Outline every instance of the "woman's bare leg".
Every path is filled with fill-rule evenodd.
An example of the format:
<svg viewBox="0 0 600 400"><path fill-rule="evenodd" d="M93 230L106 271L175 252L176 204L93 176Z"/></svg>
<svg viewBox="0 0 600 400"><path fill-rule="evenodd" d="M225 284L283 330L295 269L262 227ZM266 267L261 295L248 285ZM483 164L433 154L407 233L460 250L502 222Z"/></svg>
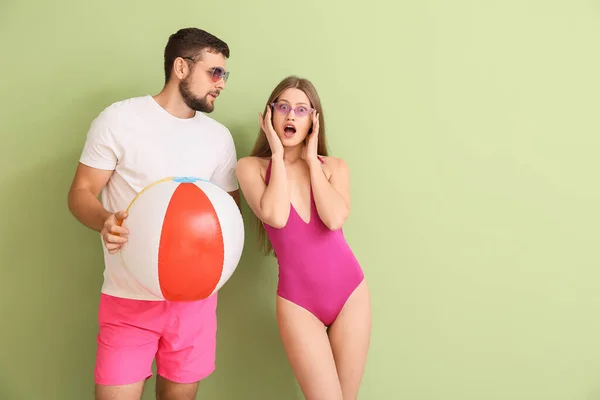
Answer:
<svg viewBox="0 0 600 400"><path fill-rule="evenodd" d="M312 313L292 302L278 296L276 305L278 323L281 337L288 359L304 395L307 400L344 400L328 336L324 326Z"/></svg>
<svg viewBox="0 0 600 400"><path fill-rule="evenodd" d="M369 291L365 280L363 280L350 297L334 323L330 327L328 332L342 390L344 400L356 400L364 371L370 342L371 328L371 308Z"/></svg>

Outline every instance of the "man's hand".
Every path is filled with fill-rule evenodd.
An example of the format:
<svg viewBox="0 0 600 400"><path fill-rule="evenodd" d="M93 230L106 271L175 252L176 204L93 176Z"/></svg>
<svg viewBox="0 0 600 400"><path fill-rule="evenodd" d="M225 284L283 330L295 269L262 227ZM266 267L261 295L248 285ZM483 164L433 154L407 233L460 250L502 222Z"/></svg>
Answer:
<svg viewBox="0 0 600 400"><path fill-rule="evenodd" d="M105 245L110 254L116 254L122 247L126 243L129 232L127 229L122 227L123 220L128 217L124 211L120 211L110 215L106 220L101 231L102 238Z"/></svg>

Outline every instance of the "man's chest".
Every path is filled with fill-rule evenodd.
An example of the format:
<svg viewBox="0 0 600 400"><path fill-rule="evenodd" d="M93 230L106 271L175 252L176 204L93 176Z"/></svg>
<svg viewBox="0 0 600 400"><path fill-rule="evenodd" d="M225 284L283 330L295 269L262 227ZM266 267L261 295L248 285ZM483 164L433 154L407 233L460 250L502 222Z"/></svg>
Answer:
<svg viewBox="0 0 600 400"><path fill-rule="evenodd" d="M144 186L157 180L173 176L191 176L209 179L219 165L219 156L221 150L219 145L205 137L197 137L187 134L171 134L155 135L138 135L138 140L123 143L123 149L118 167L119 172L138 184Z"/></svg>

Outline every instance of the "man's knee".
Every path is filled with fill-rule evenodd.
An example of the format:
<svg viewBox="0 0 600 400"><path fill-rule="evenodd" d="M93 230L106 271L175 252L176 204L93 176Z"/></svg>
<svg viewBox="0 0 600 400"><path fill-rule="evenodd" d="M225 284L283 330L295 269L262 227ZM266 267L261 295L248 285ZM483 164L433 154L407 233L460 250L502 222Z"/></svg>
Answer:
<svg viewBox="0 0 600 400"><path fill-rule="evenodd" d="M95 400L140 400L143 394L144 382L139 382L134 384L113 386L103 385L96 384L95 389Z"/></svg>
<svg viewBox="0 0 600 400"><path fill-rule="evenodd" d="M190 383L179 383L171 381L159 375L156 382L156 396L157 400L195 400L198 390L198 382Z"/></svg>

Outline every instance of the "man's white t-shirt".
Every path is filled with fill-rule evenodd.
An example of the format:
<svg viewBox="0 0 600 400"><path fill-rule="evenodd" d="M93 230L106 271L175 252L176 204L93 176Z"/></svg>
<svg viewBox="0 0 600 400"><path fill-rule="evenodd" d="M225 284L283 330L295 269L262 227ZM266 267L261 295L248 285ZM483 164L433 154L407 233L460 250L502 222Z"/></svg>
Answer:
<svg viewBox="0 0 600 400"><path fill-rule="evenodd" d="M102 190L101 199L103 206L110 212L124 211L137 194L149 184L169 176L191 176L209 180L228 192L238 189L235 170L237 160L236 151L231 133L226 127L200 112L190 119L180 119L170 114L157 103L151 95L116 102L104 109L92 123L80 159L81 163L94 168L114 171L108 183ZM109 295L131 299L148 300L161 300L141 287L128 273L122 264L120 254L110 255L103 244L105 265L102 292Z"/></svg>

